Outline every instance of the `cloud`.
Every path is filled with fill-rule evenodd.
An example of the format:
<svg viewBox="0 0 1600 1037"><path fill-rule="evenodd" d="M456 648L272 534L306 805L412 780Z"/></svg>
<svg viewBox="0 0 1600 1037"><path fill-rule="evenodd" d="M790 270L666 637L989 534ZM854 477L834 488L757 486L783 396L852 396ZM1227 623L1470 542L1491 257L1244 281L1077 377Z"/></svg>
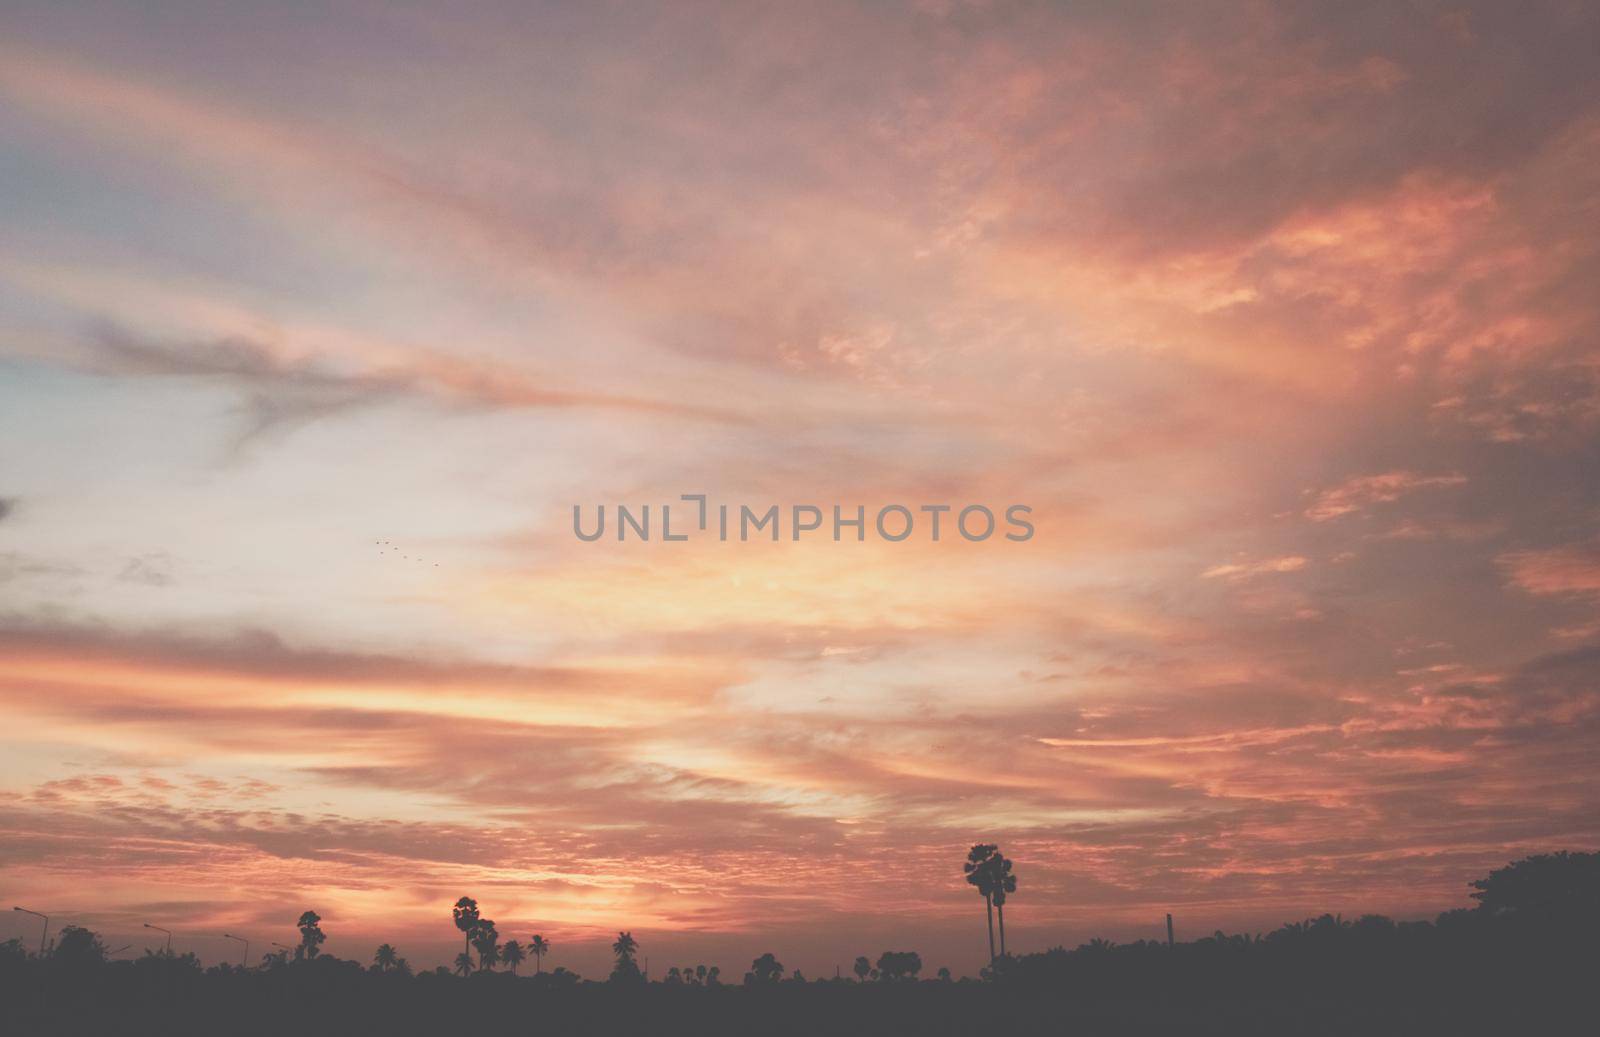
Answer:
<svg viewBox="0 0 1600 1037"><path fill-rule="evenodd" d="M1309 560L1301 556L1284 556L1263 560L1220 564L1204 570L1200 576L1205 579L1222 578L1237 580L1259 575L1295 572L1304 568Z"/></svg>
<svg viewBox="0 0 1600 1037"><path fill-rule="evenodd" d="M1600 539L1543 549L1508 552L1495 560L1509 576L1513 584L1522 590L1534 595L1588 597L1600 595Z"/></svg>
<svg viewBox="0 0 1600 1037"><path fill-rule="evenodd" d="M1319 491L1304 512L1305 516L1317 522L1323 522L1366 510L1373 504L1394 502L1406 495L1421 489L1452 487L1467 483L1466 477L1458 473L1424 476L1406 470L1396 470L1375 475L1355 477L1337 486Z"/></svg>
<svg viewBox="0 0 1600 1037"><path fill-rule="evenodd" d="M0 379L0 460L31 521L7 523L0 581L29 595L0 627L5 885L137 927L140 906L191 906L197 920L282 922L313 901L354 949L378 935L448 959L448 903L466 889L604 962L603 926L651 927L653 946L727 953L894 931L951 965L978 965L975 906L955 866L972 840L996 838L1022 863L1022 939L1141 935L1167 909L1208 930L1344 907L1418 914L1464 901L1463 877L1529 849L1598 838L1592 653L1593 525L1600 127L1589 8L1466 4L1444 19L1412 7L1161 8L953 6L629 12L532 8L260 27L237 11L170 39L63 4L22 15L0 59L17 179L0 279L22 377ZM1039 523L1030 545L573 545L571 503L660 501L701 489L752 502L1026 501ZM263 463L217 472L183 450L192 432L257 450ZM381 535L447 563L397 574L351 549ZM160 595L117 581L41 580L41 557L113 577L185 579Z"/></svg>
<svg viewBox="0 0 1600 1037"><path fill-rule="evenodd" d="M4 497L0 497L0 521L4 521L8 517L13 514L16 509L18 502L16 498Z"/></svg>
<svg viewBox="0 0 1600 1037"><path fill-rule="evenodd" d="M156 554L129 559L116 577L117 581L155 587L169 586L174 581L171 574L172 558L164 554Z"/></svg>
<svg viewBox="0 0 1600 1037"><path fill-rule="evenodd" d="M377 405L408 395L420 395L448 403L473 403L498 408L594 408L732 424L743 420L734 409L680 404L626 396L542 387L522 373L414 347L368 342L354 352L336 349L322 354L288 337L273 341L232 336L207 342L155 341L103 322L90 339L93 368L115 374L220 379L236 384L246 391L245 424L232 441L235 450L270 432L362 407Z"/></svg>

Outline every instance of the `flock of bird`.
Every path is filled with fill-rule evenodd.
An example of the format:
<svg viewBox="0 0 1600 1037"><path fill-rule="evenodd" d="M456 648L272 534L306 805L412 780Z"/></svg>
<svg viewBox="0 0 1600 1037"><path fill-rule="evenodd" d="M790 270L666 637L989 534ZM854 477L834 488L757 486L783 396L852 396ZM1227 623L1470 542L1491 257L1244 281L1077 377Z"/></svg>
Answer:
<svg viewBox="0 0 1600 1037"><path fill-rule="evenodd" d="M427 561L419 556L414 559L410 556L400 552L388 539L381 539L374 542L379 548L380 555L385 554L398 554L402 560L416 560L420 562ZM432 563L433 567L438 567L438 563Z"/></svg>

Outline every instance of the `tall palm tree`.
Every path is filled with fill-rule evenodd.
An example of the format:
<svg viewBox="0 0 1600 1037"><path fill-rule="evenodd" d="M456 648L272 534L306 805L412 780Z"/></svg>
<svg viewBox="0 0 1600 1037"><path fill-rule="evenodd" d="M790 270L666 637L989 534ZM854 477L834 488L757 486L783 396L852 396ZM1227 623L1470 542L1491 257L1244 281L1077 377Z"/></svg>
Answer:
<svg viewBox="0 0 1600 1037"><path fill-rule="evenodd" d="M386 972L395 967L399 959L396 949L389 944L385 943L378 947L373 961L381 972Z"/></svg>
<svg viewBox="0 0 1600 1037"><path fill-rule="evenodd" d="M525 959L526 955L518 941L510 940L501 948L500 953L501 960L509 966L511 972L515 975L517 968Z"/></svg>
<svg viewBox="0 0 1600 1037"><path fill-rule="evenodd" d="M549 951L550 945L541 934L536 934L531 937L527 950L536 958L536 973L542 973L542 958Z"/></svg>
<svg viewBox="0 0 1600 1037"><path fill-rule="evenodd" d="M464 951L470 953L472 942L472 931L477 928L480 917L477 902L469 897L463 896L455 904L452 911L455 926L464 933Z"/></svg>
<svg viewBox="0 0 1600 1037"><path fill-rule="evenodd" d="M455 959L456 973L464 977L469 975L473 970L473 959L468 951L464 951L457 955Z"/></svg>
<svg viewBox="0 0 1600 1037"><path fill-rule="evenodd" d="M993 913L994 873L990 863L993 856L998 853L998 847L993 844L977 844L972 847L962 869L968 883L976 887L979 893L985 898L988 920L989 942L992 964L995 958L994 920Z"/></svg>
<svg viewBox="0 0 1600 1037"><path fill-rule="evenodd" d="M992 873L993 901L998 920L1001 956L1007 956L1004 922L1004 908L1008 895L1015 892L1017 887L1017 877L1012 873L1013 862L1002 855L997 849L990 859L989 867Z"/></svg>
<svg viewBox="0 0 1600 1037"><path fill-rule="evenodd" d="M646 980L635 960L638 944L629 931L619 932L617 940L612 944L612 949L617 958L609 978L611 983L640 983Z"/></svg>

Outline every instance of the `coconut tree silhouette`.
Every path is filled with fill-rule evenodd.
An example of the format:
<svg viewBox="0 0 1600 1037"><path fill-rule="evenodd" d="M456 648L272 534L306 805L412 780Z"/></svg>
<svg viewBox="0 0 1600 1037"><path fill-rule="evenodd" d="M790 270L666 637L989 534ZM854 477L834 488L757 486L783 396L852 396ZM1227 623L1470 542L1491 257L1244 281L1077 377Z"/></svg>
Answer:
<svg viewBox="0 0 1600 1037"><path fill-rule="evenodd" d="M617 982L638 980L643 978L634 958L639 946L629 931L619 932L617 940L611 945L617 960L610 977Z"/></svg>
<svg viewBox="0 0 1600 1037"><path fill-rule="evenodd" d="M301 936L301 943L297 951L307 959L315 958L319 952L320 946L326 938L319 925L321 918L316 912L308 910L301 915L297 923Z"/></svg>
<svg viewBox="0 0 1600 1037"><path fill-rule="evenodd" d="M510 939L500 950L500 958L509 968L512 973L516 975L517 967L526 959L526 954L518 941Z"/></svg>
<svg viewBox="0 0 1600 1037"><path fill-rule="evenodd" d="M374 963L381 972L387 972L396 966L399 959L396 949L388 943L384 943L377 948L374 957Z"/></svg>
<svg viewBox="0 0 1600 1037"><path fill-rule="evenodd" d="M868 979L872 971L872 964L868 957L864 956L858 956L855 960L853 966L853 970L859 981L864 982Z"/></svg>
<svg viewBox="0 0 1600 1037"><path fill-rule="evenodd" d="M963 870L967 882L975 887L985 900L988 919L989 945L992 963L996 957L995 948L993 909L994 881L994 873L990 861L998 852L998 846L991 844L977 844L972 847L963 866Z"/></svg>
<svg viewBox="0 0 1600 1037"><path fill-rule="evenodd" d="M457 955L455 959L455 973L464 977L469 975L473 970L473 960L469 952L465 951Z"/></svg>
<svg viewBox="0 0 1600 1037"><path fill-rule="evenodd" d="M534 934L531 938L528 945L528 951L536 960L536 973L542 973L542 959L549 950L550 945L541 934Z"/></svg>
<svg viewBox="0 0 1600 1037"><path fill-rule="evenodd" d="M454 924L464 935L464 951L470 953L472 944L472 934L479 922L479 912L477 902L469 897L463 896L457 901L452 910Z"/></svg>

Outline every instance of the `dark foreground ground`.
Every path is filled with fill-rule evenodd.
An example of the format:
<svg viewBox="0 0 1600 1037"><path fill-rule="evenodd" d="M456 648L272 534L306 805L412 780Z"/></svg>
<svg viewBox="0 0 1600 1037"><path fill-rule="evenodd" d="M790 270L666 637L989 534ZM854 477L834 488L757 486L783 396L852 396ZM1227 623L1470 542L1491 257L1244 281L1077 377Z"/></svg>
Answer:
<svg viewBox="0 0 1600 1037"><path fill-rule="evenodd" d="M1364 933L1350 925L1300 937L1300 945L1230 938L1166 947L1151 944L1056 952L1017 959L990 981L785 982L708 987L580 982L504 974L400 976L326 958L263 970L215 969L202 972L179 959L158 957L69 968L49 959L13 959L0 969L0 1034L83 1034L266 1035L285 1037L342 1034L730 1035L735 1034L1245 1034L1600 1034L1600 956L1586 933L1556 942L1546 934L1502 932L1495 938L1391 927Z"/></svg>

